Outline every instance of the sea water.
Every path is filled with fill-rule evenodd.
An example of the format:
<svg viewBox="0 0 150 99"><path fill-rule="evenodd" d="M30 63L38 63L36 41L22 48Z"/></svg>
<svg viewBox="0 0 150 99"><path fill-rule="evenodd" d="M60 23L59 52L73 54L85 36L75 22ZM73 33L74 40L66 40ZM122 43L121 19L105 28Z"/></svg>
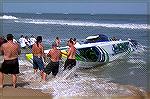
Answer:
<svg viewBox="0 0 150 99"><path fill-rule="evenodd" d="M104 34L110 37L114 36L120 39L125 40L129 38L137 40L141 44L142 48L134 52L129 56L124 57L107 64L88 69L82 69L78 68L78 64L71 71L67 70L62 72L65 59L60 63L60 67L58 75L54 78L49 74L47 78L47 82L41 82L40 73L34 74L33 71L32 64L25 59L24 51L20 58L20 69L21 75L19 76L29 83L29 85L24 86L24 88L41 89L42 92L51 94L54 96L110 96L115 95L126 96L133 95L132 91L127 87L123 85L133 86L140 89L144 91L150 91L150 78L149 80L150 73L149 58L150 52L149 41L149 37L148 30L150 29L150 25L148 23L148 17L145 15L101 15L79 14L37 14L15 13L5 13L0 15L0 20L3 27L1 33L4 37L8 33L12 33L17 41L21 35L29 36L34 35L35 37L39 35L43 36L43 42L45 49L49 49L57 36L61 38L61 46L66 46L66 41L70 38L76 38L79 43L83 43L86 37L91 35Z"/></svg>

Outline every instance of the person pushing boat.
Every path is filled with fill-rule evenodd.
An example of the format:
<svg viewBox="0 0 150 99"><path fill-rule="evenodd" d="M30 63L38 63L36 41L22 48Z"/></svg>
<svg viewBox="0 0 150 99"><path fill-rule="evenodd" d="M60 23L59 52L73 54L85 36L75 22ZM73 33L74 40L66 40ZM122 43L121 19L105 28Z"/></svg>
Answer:
<svg viewBox="0 0 150 99"><path fill-rule="evenodd" d="M44 48L42 44L41 45L42 41L42 36L38 36L37 39L36 43L34 44L32 48L33 59L33 63L34 75L36 73L38 69L39 69L41 73L41 77L42 77L44 68L44 64L43 60L44 54Z"/></svg>
<svg viewBox="0 0 150 99"><path fill-rule="evenodd" d="M68 47L67 60L66 60L64 65L64 69L65 71L68 67L69 70L73 68L76 64L75 56L76 54L76 48L74 46L74 42L71 40L69 40L68 43L69 49Z"/></svg>
<svg viewBox="0 0 150 99"><path fill-rule="evenodd" d="M59 70L59 59L60 61L62 54L61 56L61 52L58 48L57 50L57 44L53 43L55 44L52 44L52 48L47 55L49 57L50 57L51 62L50 60L50 62L46 67L44 71L43 78L44 81L46 81L46 76L50 74L52 72L53 77L55 77L57 74Z"/></svg>

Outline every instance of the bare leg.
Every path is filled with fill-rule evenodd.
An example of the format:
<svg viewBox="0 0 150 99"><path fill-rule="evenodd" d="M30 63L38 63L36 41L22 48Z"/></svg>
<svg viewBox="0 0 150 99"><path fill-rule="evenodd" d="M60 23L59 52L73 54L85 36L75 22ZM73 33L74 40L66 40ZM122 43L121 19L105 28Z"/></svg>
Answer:
<svg viewBox="0 0 150 99"><path fill-rule="evenodd" d="M43 79L43 76L44 74L43 70L40 71L41 79Z"/></svg>
<svg viewBox="0 0 150 99"><path fill-rule="evenodd" d="M16 88L17 77L16 74L12 74L12 79L13 87Z"/></svg>
<svg viewBox="0 0 150 99"><path fill-rule="evenodd" d="M3 86L4 75L1 71L0 73L0 88L4 87Z"/></svg>
<svg viewBox="0 0 150 99"><path fill-rule="evenodd" d="M36 74L37 70L38 69L34 69L34 74Z"/></svg>
<svg viewBox="0 0 150 99"><path fill-rule="evenodd" d="M43 76L42 78L45 82L46 80L46 78L47 74L45 73L43 73Z"/></svg>

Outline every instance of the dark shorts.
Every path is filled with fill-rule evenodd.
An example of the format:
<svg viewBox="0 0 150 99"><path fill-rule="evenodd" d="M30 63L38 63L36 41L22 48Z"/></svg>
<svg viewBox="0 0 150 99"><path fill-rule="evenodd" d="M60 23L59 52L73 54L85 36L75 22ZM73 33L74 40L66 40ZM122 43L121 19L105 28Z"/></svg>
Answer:
<svg viewBox="0 0 150 99"><path fill-rule="evenodd" d="M68 68L69 70L73 68L76 64L76 60L74 59L67 59L65 62L64 66L64 70Z"/></svg>
<svg viewBox="0 0 150 99"><path fill-rule="evenodd" d="M44 69L44 64L42 58L43 57L33 56L33 69L45 70Z"/></svg>
<svg viewBox="0 0 150 99"><path fill-rule="evenodd" d="M56 76L59 70L59 62L50 62L46 67L44 71L45 73L49 75L52 71L52 75Z"/></svg>
<svg viewBox="0 0 150 99"><path fill-rule="evenodd" d="M4 60L4 63L3 61L2 65L0 69L0 72L7 74L19 74L19 65L18 58L11 60Z"/></svg>

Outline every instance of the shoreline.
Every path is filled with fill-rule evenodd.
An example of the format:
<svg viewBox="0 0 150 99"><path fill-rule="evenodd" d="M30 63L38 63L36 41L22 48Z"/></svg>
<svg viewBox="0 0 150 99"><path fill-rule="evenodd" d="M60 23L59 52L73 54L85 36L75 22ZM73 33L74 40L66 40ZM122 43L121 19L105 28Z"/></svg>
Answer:
<svg viewBox="0 0 150 99"><path fill-rule="evenodd" d="M131 89L135 96L114 96L116 95L112 96L88 96L90 97L86 96L59 96L61 97L56 96L56 97L51 95L47 93L43 93L42 90L34 89L23 88L23 86L29 85L27 84L29 83L23 80L23 79L19 77L19 76L18 74L17 88L13 88L11 82L11 75L5 75L4 80L4 88L0 88L0 95L1 99L12 99L13 96L13 99L21 99L19 98L27 99L25 98L32 99L42 99L40 98L48 99L57 98L55 99L64 98L76 99L80 98L82 99L92 97L90 98L94 98L98 99L96 98L107 99L109 98L114 99L149 99L150 97L150 92L147 92L143 94L142 91L138 90L138 88L130 86L131 85L121 85L129 88L131 88ZM2 58L2 56L0 56L0 61ZM0 64L1 66L1 62Z"/></svg>
<svg viewBox="0 0 150 99"><path fill-rule="evenodd" d="M29 97L28 99L34 99L32 98L41 99L41 97L44 97L44 99L49 99L53 98L48 94L44 93L41 92L41 90L27 89L22 87L28 84L29 83L25 82L19 77L18 78L17 85L16 83L17 88L13 88L12 84L11 83L11 75L4 75L4 82L3 86L5 87L1 88L0 89L0 94L2 99L11 99L12 96L14 98L12 99L16 98L14 99L20 99L21 96L21 98L24 97L26 98Z"/></svg>

